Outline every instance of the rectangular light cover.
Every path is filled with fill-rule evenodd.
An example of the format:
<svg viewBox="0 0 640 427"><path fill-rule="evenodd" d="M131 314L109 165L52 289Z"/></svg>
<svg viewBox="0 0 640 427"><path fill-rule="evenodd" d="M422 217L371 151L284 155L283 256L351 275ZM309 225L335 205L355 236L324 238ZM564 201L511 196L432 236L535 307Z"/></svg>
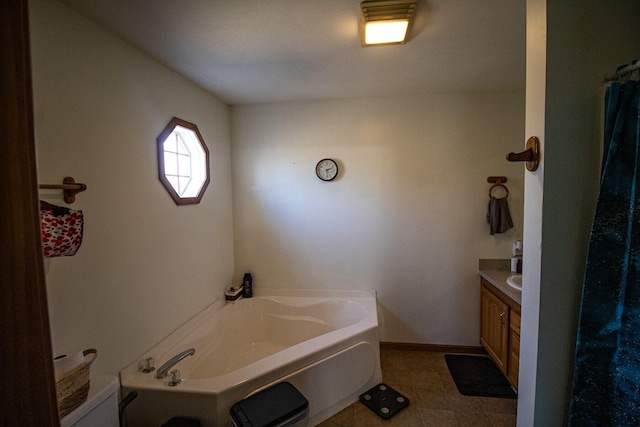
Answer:
<svg viewBox="0 0 640 427"><path fill-rule="evenodd" d="M402 44L406 42L408 35L411 30L415 14L417 0L365 0L360 3L360 29L361 45L364 46L384 44Z"/></svg>
<svg viewBox="0 0 640 427"><path fill-rule="evenodd" d="M400 43L405 39L409 23L409 20L390 20L386 21L379 21L367 22L365 25L365 43L368 45L372 44L393 43Z"/></svg>

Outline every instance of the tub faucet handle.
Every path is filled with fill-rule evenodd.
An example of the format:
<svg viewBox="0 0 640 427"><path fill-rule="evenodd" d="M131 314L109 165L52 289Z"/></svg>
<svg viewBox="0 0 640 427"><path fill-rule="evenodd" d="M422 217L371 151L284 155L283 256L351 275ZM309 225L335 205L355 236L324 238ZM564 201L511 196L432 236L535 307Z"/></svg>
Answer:
<svg viewBox="0 0 640 427"><path fill-rule="evenodd" d="M158 370L155 377L161 379L166 377L171 368L183 359L188 356L195 354L195 348L191 348L179 353L174 356L169 360L162 365Z"/></svg>
<svg viewBox="0 0 640 427"><path fill-rule="evenodd" d="M143 373L149 373L154 371L155 369L154 363L154 358L152 357L146 357L142 363L142 365L141 369Z"/></svg>
<svg viewBox="0 0 640 427"><path fill-rule="evenodd" d="M170 372L171 379L168 383L168 386L173 387L174 387L181 383L181 373L179 370L175 369Z"/></svg>

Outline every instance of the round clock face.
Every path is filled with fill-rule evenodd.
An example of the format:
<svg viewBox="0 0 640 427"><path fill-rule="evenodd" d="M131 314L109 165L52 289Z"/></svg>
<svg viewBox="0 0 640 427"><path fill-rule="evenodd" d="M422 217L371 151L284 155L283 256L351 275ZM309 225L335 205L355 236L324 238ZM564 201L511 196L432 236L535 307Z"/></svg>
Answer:
<svg viewBox="0 0 640 427"><path fill-rule="evenodd" d="M324 181L331 181L337 176L338 172L338 167L335 161L331 159L322 159L317 163L316 168L316 173L319 178Z"/></svg>

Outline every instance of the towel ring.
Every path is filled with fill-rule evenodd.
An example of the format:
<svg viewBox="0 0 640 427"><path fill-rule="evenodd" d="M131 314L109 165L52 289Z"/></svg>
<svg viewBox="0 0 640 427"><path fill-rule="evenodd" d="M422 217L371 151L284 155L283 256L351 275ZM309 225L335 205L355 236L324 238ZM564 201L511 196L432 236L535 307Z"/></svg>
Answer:
<svg viewBox="0 0 640 427"><path fill-rule="evenodd" d="M493 189L497 187L500 187L504 189L506 193L505 198L509 196L509 191L507 187L505 185L498 181L498 182L490 187L488 192L489 198L491 198Z"/></svg>

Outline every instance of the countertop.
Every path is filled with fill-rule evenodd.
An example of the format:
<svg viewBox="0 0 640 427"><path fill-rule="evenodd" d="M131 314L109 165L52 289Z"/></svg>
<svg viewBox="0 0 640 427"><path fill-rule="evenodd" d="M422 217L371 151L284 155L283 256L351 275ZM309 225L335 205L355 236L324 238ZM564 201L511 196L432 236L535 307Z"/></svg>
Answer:
<svg viewBox="0 0 640 427"><path fill-rule="evenodd" d="M521 305L521 291L513 288L506 283L507 278L514 273L510 271L510 259L478 259L478 274L515 302Z"/></svg>

